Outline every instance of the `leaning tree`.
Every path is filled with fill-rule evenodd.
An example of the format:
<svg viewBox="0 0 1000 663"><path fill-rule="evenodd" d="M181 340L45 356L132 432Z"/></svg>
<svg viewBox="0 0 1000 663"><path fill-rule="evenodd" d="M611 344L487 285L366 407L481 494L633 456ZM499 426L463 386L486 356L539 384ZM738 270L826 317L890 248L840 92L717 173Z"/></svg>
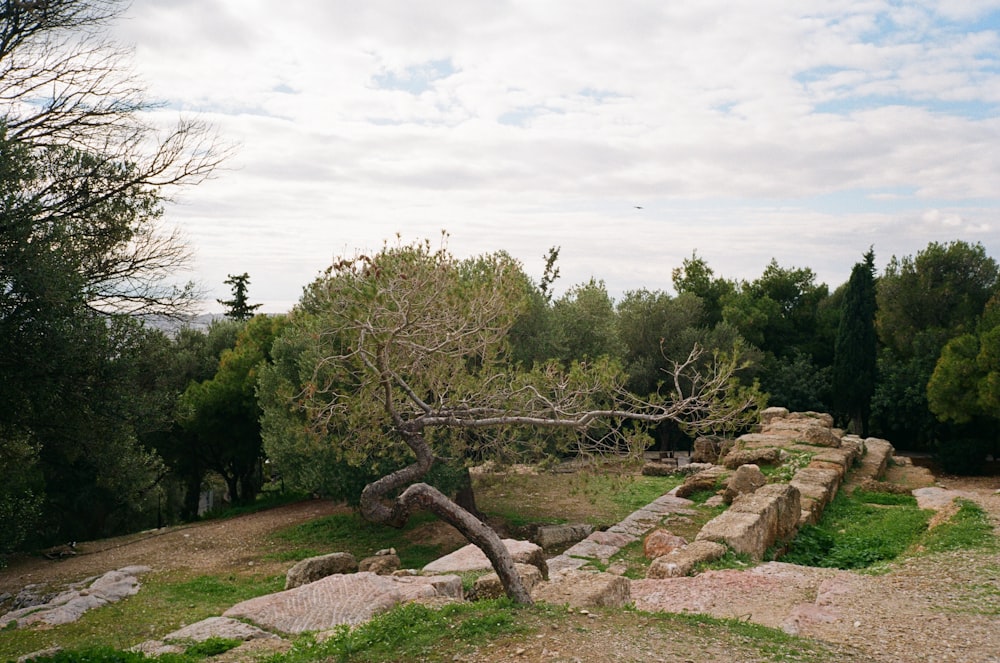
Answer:
<svg viewBox="0 0 1000 663"><path fill-rule="evenodd" d="M507 335L525 300L525 280L518 262L502 252L462 261L426 243L383 248L378 254L339 261L307 289L289 324L311 373L293 400L317 439L335 439L341 455L358 466L385 454L388 447L407 449L411 463L368 484L361 494L360 511L367 520L401 528L414 510L426 509L451 524L487 555L511 599L522 604L532 602L499 535L423 479L440 458L482 457L496 452L532 453L533 433L547 433L548 450L554 434L586 451L637 449L634 428L621 425L628 420L646 425L669 420L681 423L691 431L731 429L746 425L754 415L760 394L739 386L734 376L741 364L736 356L716 356L705 372L694 368L707 365L698 349L676 362L665 376L661 393L640 399L624 390L624 373L610 362L599 360L566 368L554 362L530 370L515 368L505 357Z"/></svg>

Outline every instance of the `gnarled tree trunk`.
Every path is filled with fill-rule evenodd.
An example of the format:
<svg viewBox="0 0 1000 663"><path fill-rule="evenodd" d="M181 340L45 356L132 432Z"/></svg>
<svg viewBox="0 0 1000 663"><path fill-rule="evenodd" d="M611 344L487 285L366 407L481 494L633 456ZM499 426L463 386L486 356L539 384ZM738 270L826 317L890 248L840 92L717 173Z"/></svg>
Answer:
<svg viewBox="0 0 1000 663"><path fill-rule="evenodd" d="M530 605L532 600L515 568L513 558L497 533L471 513L461 507L435 488L425 483L413 483L425 475L433 463L433 454L421 435L415 432L408 432L403 435L407 443L417 456L417 462L367 485L361 495L360 510L363 517L369 521L396 527L403 527L414 509L426 509L453 526L469 541L481 549L490 561L509 597L516 603ZM408 485L406 489L389 505L384 500L386 495Z"/></svg>

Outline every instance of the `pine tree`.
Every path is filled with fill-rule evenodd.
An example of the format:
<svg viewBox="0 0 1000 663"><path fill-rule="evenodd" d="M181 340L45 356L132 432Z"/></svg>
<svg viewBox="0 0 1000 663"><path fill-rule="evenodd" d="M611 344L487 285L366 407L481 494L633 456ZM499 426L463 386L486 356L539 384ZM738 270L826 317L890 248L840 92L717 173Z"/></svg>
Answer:
<svg viewBox="0 0 1000 663"><path fill-rule="evenodd" d="M229 300L224 300L218 299L215 301L229 308L224 315L231 319L239 321L246 321L253 317L256 310L260 308L261 304L249 304L247 297L249 278L248 272L240 275L228 275L228 279L223 282L232 286L233 298Z"/></svg>

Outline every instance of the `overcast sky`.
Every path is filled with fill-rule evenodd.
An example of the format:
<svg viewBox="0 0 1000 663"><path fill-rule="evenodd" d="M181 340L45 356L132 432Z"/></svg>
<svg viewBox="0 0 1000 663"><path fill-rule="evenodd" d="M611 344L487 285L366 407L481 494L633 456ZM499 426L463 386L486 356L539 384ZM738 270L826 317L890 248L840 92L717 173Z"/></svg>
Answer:
<svg viewBox="0 0 1000 663"><path fill-rule="evenodd" d="M221 310L211 299L228 296L227 274L250 273L250 298L270 311L286 311L334 256L376 249L399 233L406 242L450 233L449 248L460 258L502 249L517 257L537 281L549 246L561 246L559 291L595 276L616 298L635 288L670 290L670 271L696 250L721 277L753 280L773 257L784 267L811 267L831 289L846 281L855 262L873 245L880 272L891 256L914 255L932 241L981 242L995 259L1000 252L1000 0L754 0L520 1L134 0L114 36L135 48L135 66L152 99L165 103L155 119L173 123L181 113L207 118L237 151L215 179L183 192L165 217L183 230L196 253L196 278L209 288L210 310Z"/></svg>

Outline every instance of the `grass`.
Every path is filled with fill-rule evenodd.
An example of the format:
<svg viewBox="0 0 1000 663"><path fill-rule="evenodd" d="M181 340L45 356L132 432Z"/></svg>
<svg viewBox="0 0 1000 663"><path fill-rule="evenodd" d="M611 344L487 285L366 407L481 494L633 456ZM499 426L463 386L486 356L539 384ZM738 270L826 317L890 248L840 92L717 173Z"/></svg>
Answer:
<svg viewBox="0 0 1000 663"><path fill-rule="evenodd" d="M406 527L400 530L368 522L355 513L326 516L297 525L274 535L274 539L289 548L268 558L283 561L292 561L330 552L351 552L358 560L371 556L380 549L395 548L403 568L420 568L442 555L453 551L440 546L416 543L407 536L420 526L437 520L432 514L418 513L411 517Z"/></svg>
<svg viewBox="0 0 1000 663"><path fill-rule="evenodd" d="M986 513L974 502L962 499L958 501L959 508L956 514L948 521L930 530L925 538L923 545L928 552L941 552L964 549L995 549L998 545L992 526Z"/></svg>
<svg viewBox="0 0 1000 663"><path fill-rule="evenodd" d="M0 639L0 660L6 661L26 653L58 646L68 649L89 649L107 647L126 649L139 642L157 637L211 616L217 616L236 603L246 599L282 590L284 585L284 576L235 575L187 577L174 572L144 576L142 580L143 586L140 592L119 602L86 612L78 621L49 629L21 629L5 632ZM95 661L104 660L99 653Z"/></svg>
<svg viewBox="0 0 1000 663"><path fill-rule="evenodd" d="M603 632L628 633L635 642L665 641L673 652L684 651L684 657L699 658L707 650L721 651L740 660L771 661L829 661L832 649L817 641L791 636L779 630L737 620L685 614L649 613L634 610L592 609L586 613L553 605L515 606L507 598L470 603L450 604L437 609L418 604L406 604L353 628L342 627L321 643L309 635L299 637L289 651L271 656L268 663L302 663L325 662L387 663L397 661L418 661L490 660L501 653L544 649L552 636L560 647L588 639L592 651L595 641L600 647ZM71 649L41 660L54 663L140 663L153 659L105 646ZM231 647L234 641L218 640L192 646L183 654L158 657L160 663L195 663Z"/></svg>
<svg viewBox="0 0 1000 663"><path fill-rule="evenodd" d="M808 566L852 570L867 569L878 563L895 559L913 545L927 529L930 513L917 507L915 499L911 496L869 492L858 490L848 496L847 491L840 491L825 511L818 525L803 526L782 561Z"/></svg>
<svg viewBox="0 0 1000 663"><path fill-rule="evenodd" d="M497 475L480 475L474 479L477 498L481 508L490 516L503 519L514 527L547 524L588 523L597 527L618 522L637 509L653 501L681 483L683 477L649 477L623 471L600 472L592 469L587 469L572 473L553 473Z"/></svg>

